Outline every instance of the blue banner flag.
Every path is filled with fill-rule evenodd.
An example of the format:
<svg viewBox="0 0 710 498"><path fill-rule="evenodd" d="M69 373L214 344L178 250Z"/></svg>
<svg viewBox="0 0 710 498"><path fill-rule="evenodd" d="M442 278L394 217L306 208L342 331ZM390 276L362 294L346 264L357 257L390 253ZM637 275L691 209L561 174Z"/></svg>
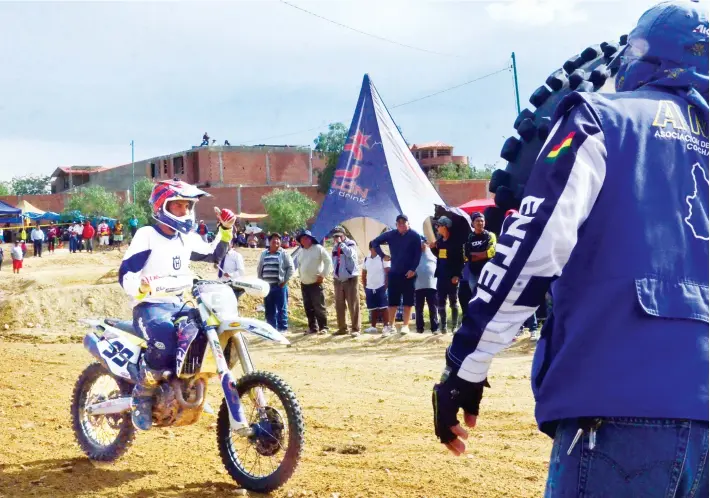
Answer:
<svg viewBox="0 0 710 498"><path fill-rule="evenodd" d="M322 205L312 231L315 237L321 241L336 225L343 225L351 232L361 251L366 251L368 242L387 227L394 227L397 215L404 214L408 216L411 228L421 233L425 232L424 224L434 213L434 206L445 204L415 159L370 78L365 74L355 111L344 149L340 156L329 191Z"/></svg>

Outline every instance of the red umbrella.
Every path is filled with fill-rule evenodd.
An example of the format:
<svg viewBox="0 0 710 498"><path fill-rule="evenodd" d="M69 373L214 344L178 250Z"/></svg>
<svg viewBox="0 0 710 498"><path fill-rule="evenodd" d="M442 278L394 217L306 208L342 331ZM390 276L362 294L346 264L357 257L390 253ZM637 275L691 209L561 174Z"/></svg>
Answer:
<svg viewBox="0 0 710 498"><path fill-rule="evenodd" d="M482 212L488 207L494 207L495 203L494 199L474 199L458 207L469 214L476 212Z"/></svg>

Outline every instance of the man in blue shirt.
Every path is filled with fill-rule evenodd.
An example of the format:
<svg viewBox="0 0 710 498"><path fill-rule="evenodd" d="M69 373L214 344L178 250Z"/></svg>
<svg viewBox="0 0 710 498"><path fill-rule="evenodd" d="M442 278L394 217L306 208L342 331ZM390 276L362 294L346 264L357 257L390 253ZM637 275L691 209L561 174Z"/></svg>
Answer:
<svg viewBox="0 0 710 498"><path fill-rule="evenodd" d="M391 230L380 235L372 241L372 247L384 261L391 261L388 284L388 295L389 315L394 320L399 304L403 304L403 324L399 332L405 334L409 332L409 323L411 316L411 309L414 304L416 271L421 255L421 239L418 233L410 229L408 217L401 213L396 219L396 230ZM388 244L391 256L384 255L381 248L381 244Z"/></svg>
<svg viewBox="0 0 710 498"><path fill-rule="evenodd" d="M539 428L554 439L545 497L708 496L708 15L700 4L684 0L660 3L646 12L629 36L616 80L617 94L573 93L560 103L553 120L555 124L528 181L519 212L506 218L495 256L483 267L476 293L446 355L446 368L433 393L436 435L456 455L464 453L467 434L457 419L462 407L466 426L474 427L493 356L511 343L522 323L535 311L551 284L554 297L552 315L545 324L534 357L531 379Z"/></svg>

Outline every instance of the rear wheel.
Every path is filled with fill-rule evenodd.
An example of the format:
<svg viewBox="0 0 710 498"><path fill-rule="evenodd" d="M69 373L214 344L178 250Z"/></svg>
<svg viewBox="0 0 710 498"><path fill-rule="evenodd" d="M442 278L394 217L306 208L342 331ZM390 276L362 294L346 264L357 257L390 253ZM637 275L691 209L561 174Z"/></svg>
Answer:
<svg viewBox="0 0 710 498"><path fill-rule="evenodd" d="M523 109L512 126L517 132L517 136L509 137L502 146L501 158L508 162L504 170L495 170L489 183L489 191L495 194L496 207L485 208L486 229L499 234L507 209L519 209L525 186L538 156L553 126L552 118L557 107L561 100L572 92L614 92L613 81L618 69L618 63L611 64L627 41L627 35L621 36L618 43L606 42L588 47L579 54L572 57L546 79L545 83L535 90L529 100L535 110Z"/></svg>
<svg viewBox="0 0 710 498"><path fill-rule="evenodd" d="M78 443L84 453L92 460L109 462L116 460L126 452L132 443L135 436L135 430L132 424L130 412L112 415L89 415L85 409L92 404L115 398L131 395L132 385L125 381L115 378L96 362L88 366L82 373L76 383L73 394L71 409L73 430Z"/></svg>
<svg viewBox="0 0 710 498"><path fill-rule="evenodd" d="M223 400L218 416L217 427L217 436L220 455L225 466L231 477L242 487L250 491L269 492L285 484L294 472L298 464L303 449L305 426L301 410L295 395L289 386L276 375L266 372L253 372L239 379L237 387L248 423L254 431L254 435L247 437L240 436L231 430L229 413L227 403Z"/></svg>

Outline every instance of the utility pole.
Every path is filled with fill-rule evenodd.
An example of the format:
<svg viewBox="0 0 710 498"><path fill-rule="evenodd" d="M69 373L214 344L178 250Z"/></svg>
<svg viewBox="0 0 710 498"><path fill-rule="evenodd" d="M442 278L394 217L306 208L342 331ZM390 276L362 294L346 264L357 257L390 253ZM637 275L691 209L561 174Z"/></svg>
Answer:
<svg viewBox="0 0 710 498"><path fill-rule="evenodd" d="M135 174L134 153L134 140L131 140L130 144L131 146L131 152L132 174L132 203L135 203Z"/></svg>
<svg viewBox="0 0 710 498"><path fill-rule="evenodd" d="M512 59L512 65L514 81L514 85L516 101L517 114L519 115L521 111L520 104L520 100L518 84L517 68L516 61L515 53L513 51L511 55Z"/></svg>

